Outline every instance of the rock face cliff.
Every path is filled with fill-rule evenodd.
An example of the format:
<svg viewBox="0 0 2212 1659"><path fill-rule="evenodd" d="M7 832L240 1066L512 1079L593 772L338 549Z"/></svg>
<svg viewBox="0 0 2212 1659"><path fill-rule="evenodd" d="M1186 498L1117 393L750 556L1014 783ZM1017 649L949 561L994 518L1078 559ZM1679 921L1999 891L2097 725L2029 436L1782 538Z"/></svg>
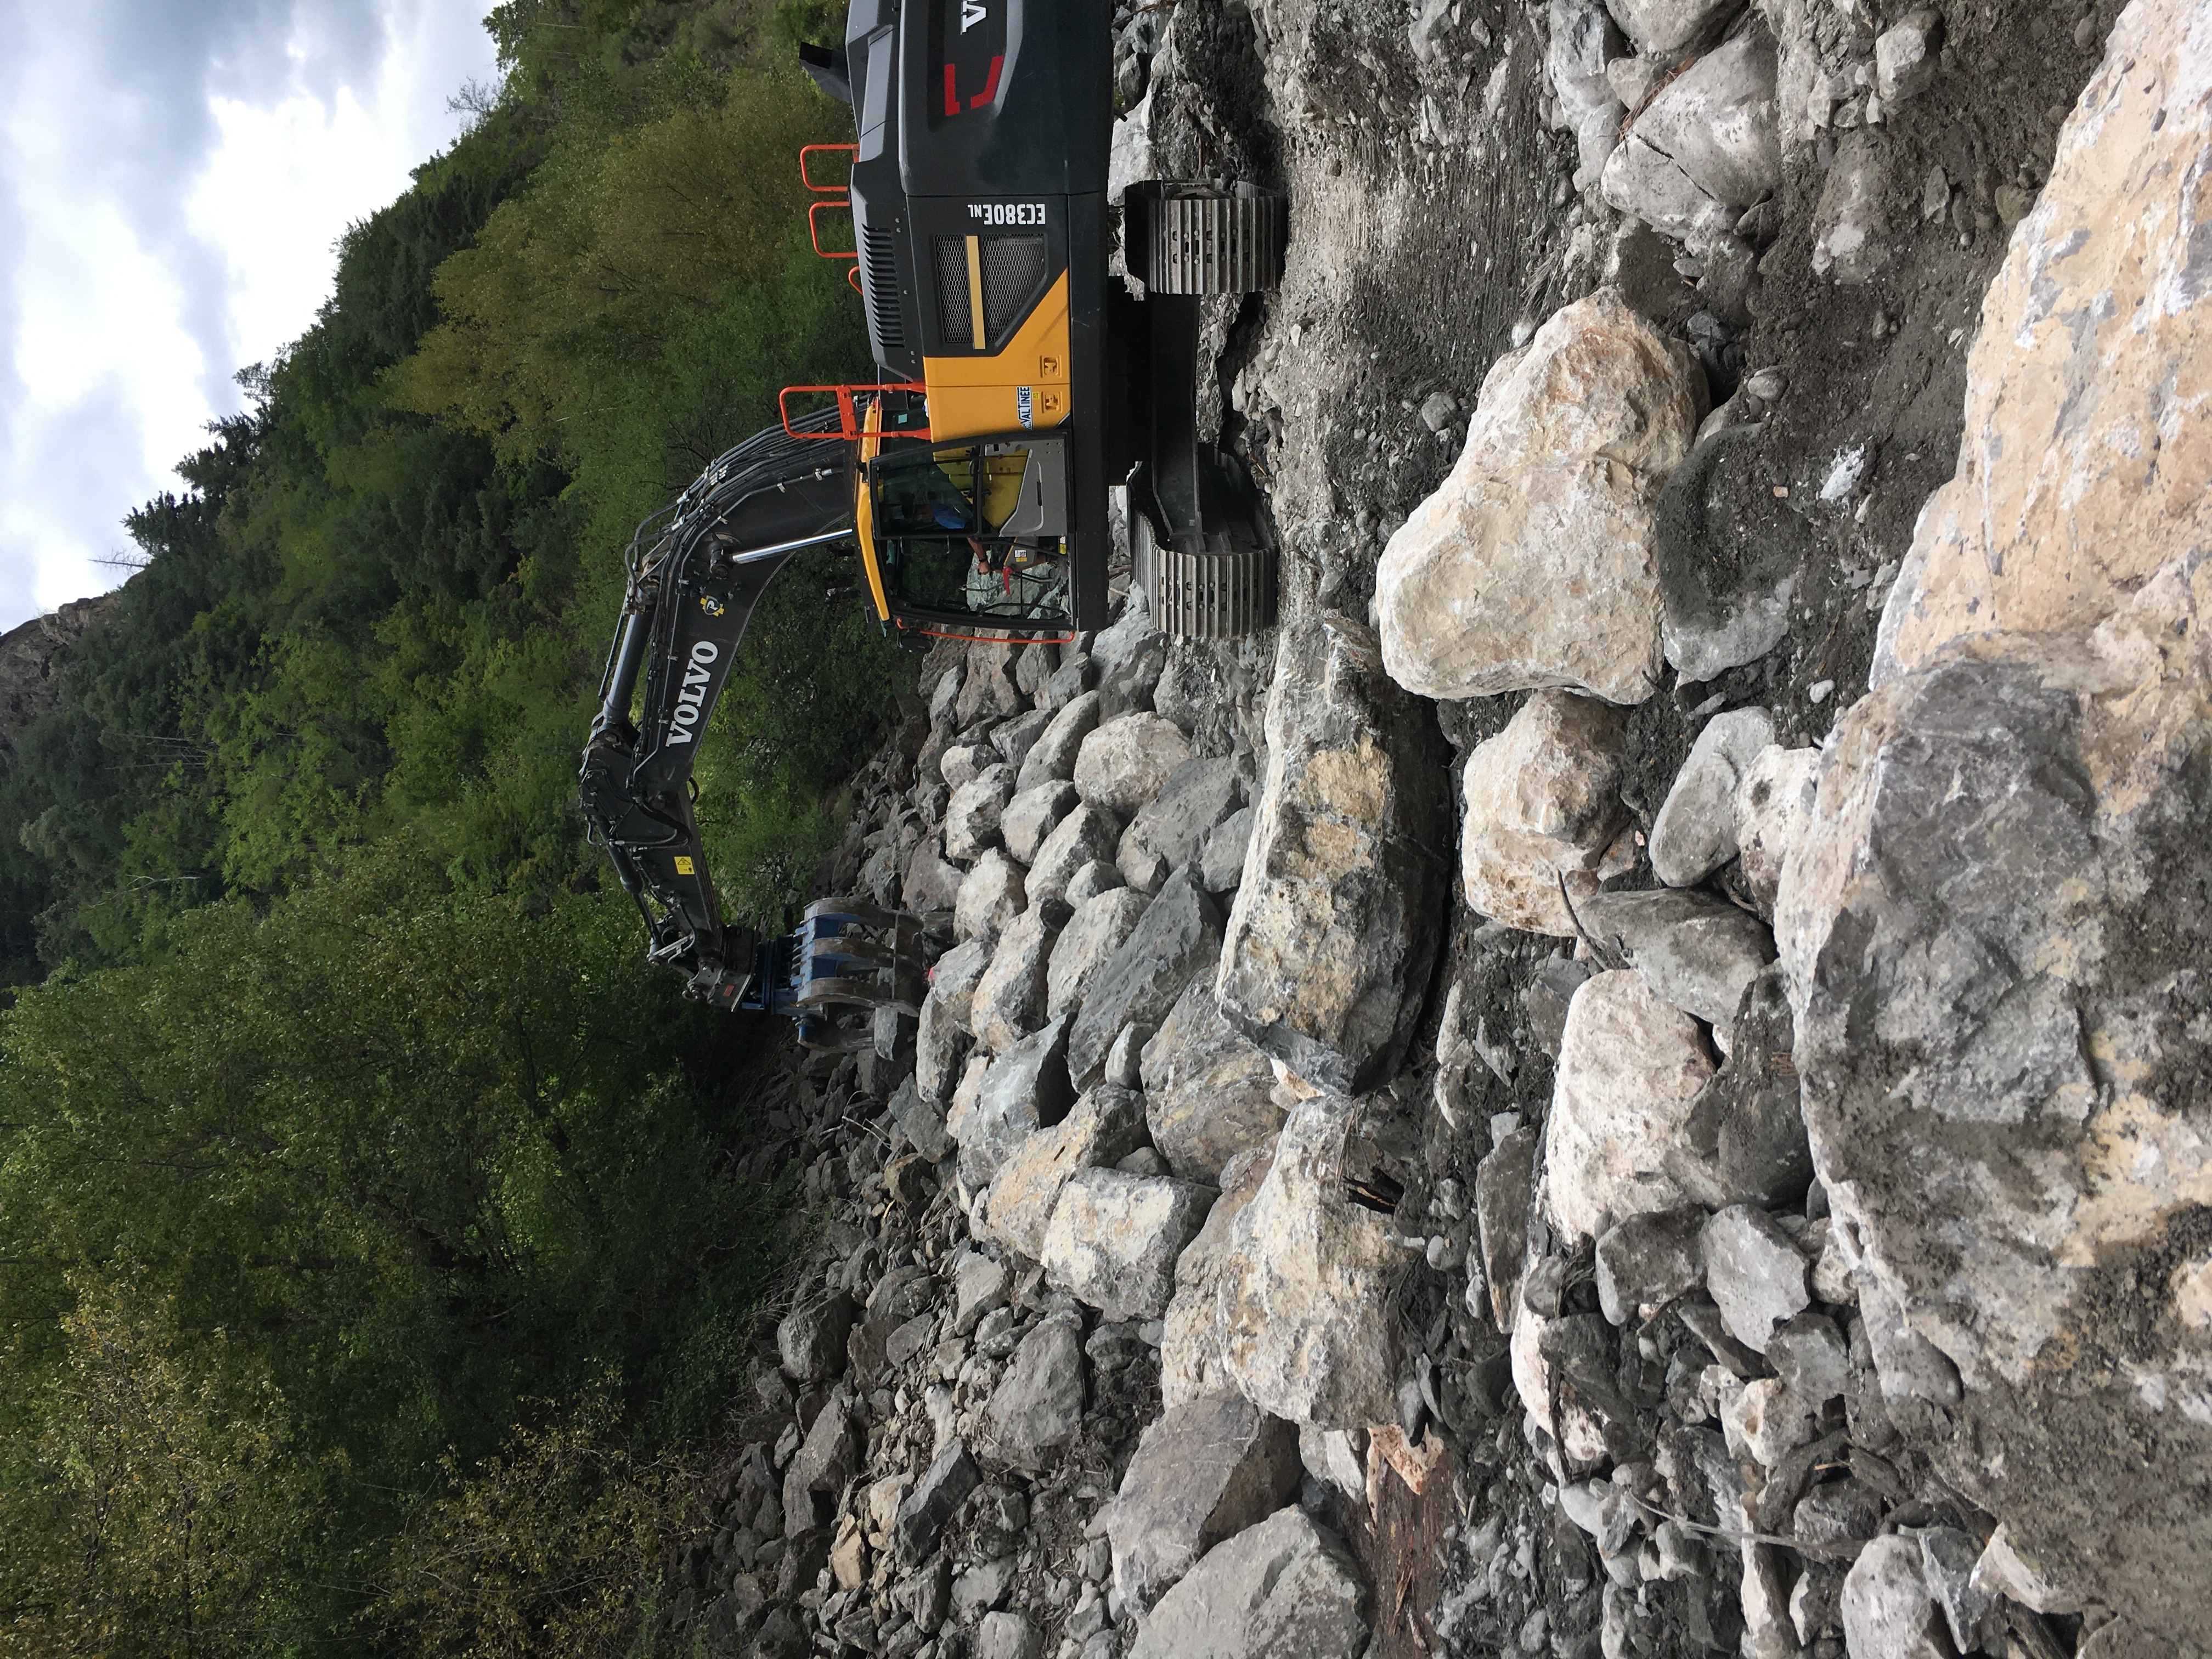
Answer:
<svg viewBox="0 0 2212 1659"><path fill-rule="evenodd" d="M1282 289L1208 314L1220 369L1204 411L1261 480L1285 553L1280 627L1227 645L1161 639L1135 591L1113 627L1064 646L939 647L922 673L928 709L876 759L824 887L937 914L948 945L919 1018L804 1082L780 1125L833 1219L757 1371L758 1410L714 1494L722 1531L672 1569L672 1619L720 1651L908 1656L1701 1656L1884 1659L2212 1653L2212 1121L2206 1101L2212 665L2203 643L2212 0L1911 6L1888 0L1421 0L1407 7L1192 0L1119 18L1117 175L1238 173L1290 191L1293 235Z"/></svg>
<svg viewBox="0 0 2212 1659"><path fill-rule="evenodd" d="M0 636L0 777L12 768L20 736L32 723L59 706L62 678L70 648L100 615L107 602L105 595L70 602L52 613L34 617Z"/></svg>

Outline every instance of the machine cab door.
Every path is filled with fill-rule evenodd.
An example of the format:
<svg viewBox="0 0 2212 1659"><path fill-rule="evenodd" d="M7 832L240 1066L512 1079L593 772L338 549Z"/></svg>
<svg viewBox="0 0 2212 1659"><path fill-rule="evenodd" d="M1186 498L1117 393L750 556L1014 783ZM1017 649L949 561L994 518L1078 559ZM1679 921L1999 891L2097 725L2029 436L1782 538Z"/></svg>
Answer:
<svg viewBox="0 0 2212 1659"><path fill-rule="evenodd" d="M943 442L884 438L866 460L862 539L887 622L922 633L958 633L972 628L1027 636L1055 636L1073 631L1068 544L1070 482L1068 442L1060 435L1027 433Z"/></svg>

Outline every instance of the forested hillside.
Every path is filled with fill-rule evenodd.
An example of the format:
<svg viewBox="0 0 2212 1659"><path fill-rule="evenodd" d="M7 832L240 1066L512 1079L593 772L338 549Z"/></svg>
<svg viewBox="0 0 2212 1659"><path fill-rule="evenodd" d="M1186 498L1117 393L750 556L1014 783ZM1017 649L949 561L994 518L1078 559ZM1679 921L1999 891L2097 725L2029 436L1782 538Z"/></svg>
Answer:
<svg viewBox="0 0 2212 1659"><path fill-rule="evenodd" d="M60 707L23 730L0 786L0 1652L628 1651L641 1587L686 1514L685 1457L711 1433L787 1231L791 1194L747 1149L775 1033L689 1007L641 963L638 919L583 840L574 780L632 527L726 447L774 419L776 386L868 373L858 301L807 246L797 148L850 137L850 116L794 70L793 46L842 32L835 0L510 0L490 16L507 75L461 138L343 241L331 301L278 362L240 371L249 404L179 467L189 489L146 503L127 525L145 562L70 653ZM698 769L703 827L733 911L774 925L843 827L835 792L891 707L890 665L836 559L792 572L763 609Z"/></svg>

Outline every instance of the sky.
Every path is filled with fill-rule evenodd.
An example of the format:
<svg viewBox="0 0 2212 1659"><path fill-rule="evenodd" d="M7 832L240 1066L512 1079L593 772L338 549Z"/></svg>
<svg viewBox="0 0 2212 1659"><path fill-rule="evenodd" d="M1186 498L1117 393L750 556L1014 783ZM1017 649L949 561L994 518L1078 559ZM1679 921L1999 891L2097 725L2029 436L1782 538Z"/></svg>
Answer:
<svg viewBox="0 0 2212 1659"><path fill-rule="evenodd" d="M468 119L448 106L465 82L497 80L480 0L0 0L10 52L0 62L0 630L125 579L131 546L121 519L162 490L182 491L173 465L204 444L207 422L242 407L235 371L270 359L308 326L331 288L337 237L408 186L410 169L452 142Z"/></svg>

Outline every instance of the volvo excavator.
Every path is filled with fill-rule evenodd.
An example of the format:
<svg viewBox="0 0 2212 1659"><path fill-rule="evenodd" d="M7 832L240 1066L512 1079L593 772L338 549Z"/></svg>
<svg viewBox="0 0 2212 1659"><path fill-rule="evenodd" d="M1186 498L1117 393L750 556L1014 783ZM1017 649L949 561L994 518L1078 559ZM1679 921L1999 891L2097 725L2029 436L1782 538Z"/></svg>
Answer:
<svg viewBox="0 0 2212 1659"><path fill-rule="evenodd" d="M1109 204L1111 0L853 0L842 46L802 48L806 70L854 111L856 142L801 152L817 252L846 261L862 301L878 380L866 386L787 387L780 423L736 446L632 538L623 620L609 654L581 775L581 811L647 922L649 960L686 974L690 994L724 1007L763 1006L778 945L750 948L725 923L693 819L692 760L754 606L779 572L805 549L842 544L854 549L876 622L917 650L938 638L1064 641L1107 622L1114 491L1125 487L1132 573L1164 631L1205 637L1241 635L1273 622L1277 557L1248 474L1197 428L1202 299L1270 288L1281 271L1288 214L1279 196L1226 180L1144 181ZM823 222L851 215L850 248L823 248Z"/></svg>

